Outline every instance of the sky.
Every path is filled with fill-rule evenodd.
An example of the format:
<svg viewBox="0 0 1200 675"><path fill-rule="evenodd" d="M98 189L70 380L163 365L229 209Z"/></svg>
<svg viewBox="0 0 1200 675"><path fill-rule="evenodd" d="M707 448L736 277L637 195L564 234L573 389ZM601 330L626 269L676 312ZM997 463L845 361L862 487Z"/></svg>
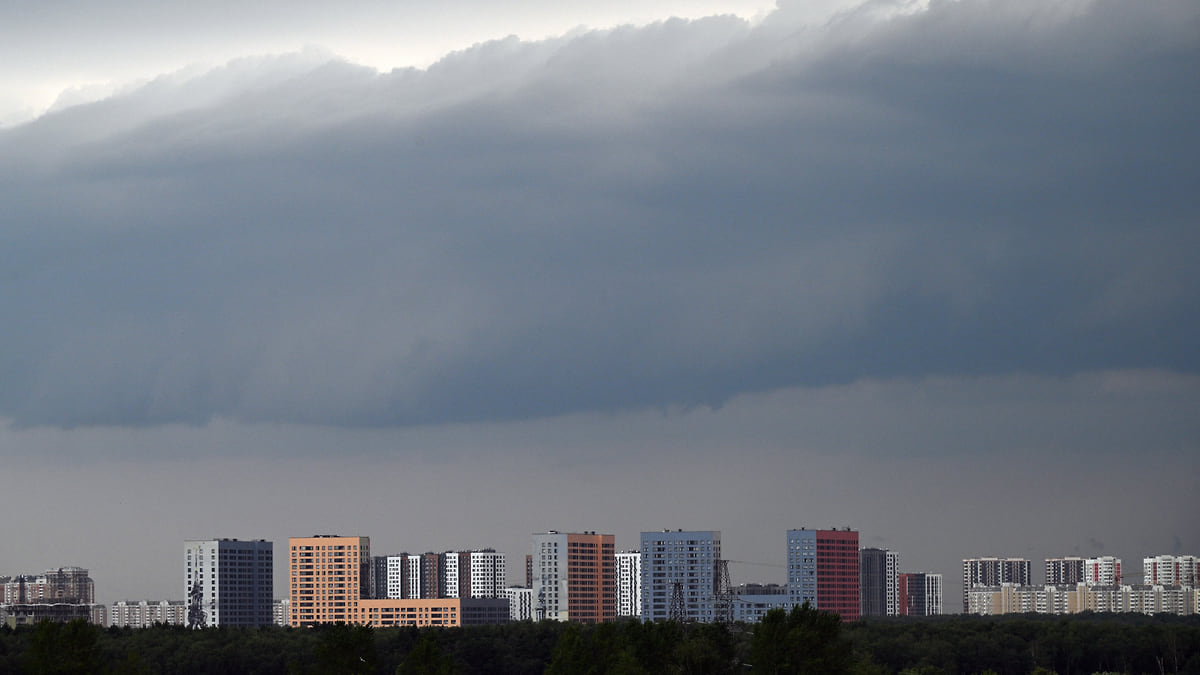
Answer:
<svg viewBox="0 0 1200 675"><path fill-rule="evenodd" d="M641 530L720 529L734 582L782 582L787 528L854 527L865 545L898 550L902 570L944 573L947 612L959 608L961 558L994 555L1042 558L1115 554L1136 571L1144 555L1200 553L1200 264L1200 126L1200 6L1188 1L1048 0L889 2L556 2L306 3L15 2L0 10L0 458L7 509L0 521L0 576L75 564L92 570L98 600L182 598L182 541L192 538L270 538L282 561L288 536L369 535L376 554L490 547L507 552L515 582L533 531L613 532L620 550L636 547Z"/></svg>

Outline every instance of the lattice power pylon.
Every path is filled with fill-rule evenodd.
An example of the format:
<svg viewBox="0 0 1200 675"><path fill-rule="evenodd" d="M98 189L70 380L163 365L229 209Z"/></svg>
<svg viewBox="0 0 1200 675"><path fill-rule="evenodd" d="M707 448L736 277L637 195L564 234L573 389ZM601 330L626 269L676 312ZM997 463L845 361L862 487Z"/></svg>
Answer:
<svg viewBox="0 0 1200 675"><path fill-rule="evenodd" d="M674 621L682 623L689 620L684 594L683 585L681 581L674 581L672 588L668 612L668 619Z"/></svg>
<svg viewBox="0 0 1200 675"><path fill-rule="evenodd" d="M713 591L714 603L714 621L718 623L732 623L734 619L734 608L736 597L733 591L729 570L729 560L717 559L714 562L714 587Z"/></svg>

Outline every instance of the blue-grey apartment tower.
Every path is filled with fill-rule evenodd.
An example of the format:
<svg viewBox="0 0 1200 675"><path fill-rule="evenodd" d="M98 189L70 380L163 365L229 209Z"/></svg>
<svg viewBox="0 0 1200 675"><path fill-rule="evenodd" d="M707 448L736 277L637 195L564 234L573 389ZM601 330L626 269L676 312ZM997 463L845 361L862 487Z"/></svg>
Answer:
<svg viewBox="0 0 1200 675"><path fill-rule="evenodd" d="M707 531L665 530L641 533L642 620L659 621L673 618L704 622L715 620L714 599L715 566L721 555L720 531ZM681 616L672 616L672 600Z"/></svg>

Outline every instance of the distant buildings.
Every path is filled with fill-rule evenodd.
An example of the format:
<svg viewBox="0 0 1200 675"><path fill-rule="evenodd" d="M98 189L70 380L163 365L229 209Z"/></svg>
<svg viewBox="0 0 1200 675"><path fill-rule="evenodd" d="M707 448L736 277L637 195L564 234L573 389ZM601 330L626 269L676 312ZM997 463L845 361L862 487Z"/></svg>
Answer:
<svg viewBox="0 0 1200 675"><path fill-rule="evenodd" d="M38 575L19 575L11 577L0 577L0 604L32 604L41 603L94 604L94 582L89 576L88 570L80 567L62 567L48 570Z"/></svg>
<svg viewBox="0 0 1200 675"><path fill-rule="evenodd" d="M1064 557L1062 558L1049 558L1045 560L1045 576L1046 584L1051 585L1075 584L1084 582L1085 574L1085 559L1081 557Z"/></svg>
<svg viewBox="0 0 1200 675"><path fill-rule="evenodd" d="M1186 615L1196 613L1198 600L1195 587L1187 586L1169 586L1144 584L1113 586L1089 586L1083 583L1074 585L1021 586L1010 584L993 587L975 587L968 592L969 614L995 615L1018 613L1071 614L1087 611L1104 612Z"/></svg>
<svg viewBox="0 0 1200 675"><path fill-rule="evenodd" d="M615 618L615 548L613 534L598 534L594 532L570 533L552 531L532 535L532 584L535 621L544 619L588 623L609 621Z"/></svg>
<svg viewBox="0 0 1200 675"><path fill-rule="evenodd" d="M1176 585L1196 587L1198 583L1198 570L1200 570L1200 560L1195 556L1184 556L1160 555L1153 557L1148 557L1143 559L1143 580L1144 584Z"/></svg>
<svg viewBox="0 0 1200 675"><path fill-rule="evenodd" d="M188 612L185 624L194 628L224 626L261 626L273 624L273 543L265 540L212 539L208 540L186 540L184 547L184 590Z"/></svg>
<svg viewBox="0 0 1200 675"><path fill-rule="evenodd" d="M1196 589L1196 558L1192 556L1166 556L1146 557L1143 562L1143 584L1122 584L1122 561L1112 556L1089 558L1054 558L1046 560L1047 584L1035 587L1026 581L999 581L964 589L966 612L991 615L1027 612L1055 614L1070 614L1087 611L1096 612L1129 612L1149 614L1194 614L1200 612L1200 596Z"/></svg>
<svg viewBox="0 0 1200 675"><path fill-rule="evenodd" d="M860 553L860 616L895 616L898 612L899 601L898 570L898 556L896 552L878 548L863 548Z"/></svg>
<svg viewBox="0 0 1200 675"><path fill-rule="evenodd" d="M505 555L489 548L472 551L453 551L412 555L407 553L371 557L369 597L377 599L429 599L467 597L480 598L501 598L504 594L507 570Z"/></svg>
<svg viewBox="0 0 1200 675"><path fill-rule="evenodd" d="M795 606L807 602L816 609L836 613L845 621L858 620L860 611L859 540L858 532L848 528L841 530L787 530L787 576L789 598Z"/></svg>
<svg viewBox="0 0 1200 675"><path fill-rule="evenodd" d="M86 569L78 567L63 567L49 570L37 575L21 575L0 577L0 622L12 627L36 623L43 620L63 622L81 619L100 625L106 625L106 607L94 603L94 583Z"/></svg>
<svg viewBox="0 0 1200 675"><path fill-rule="evenodd" d="M1026 586L1031 583L1031 565L1029 559L1015 558L1003 558L986 557L963 559L963 612L969 612L969 591L976 587L992 587L1007 584Z"/></svg>
<svg viewBox="0 0 1200 675"><path fill-rule="evenodd" d="M903 616L932 616L942 614L943 608L942 590L943 584L943 575L935 573L903 573L898 576L898 590L899 600L896 614Z"/></svg>
<svg viewBox="0 0 1200 675"><path fill-rule="evenodd" d="M715 618L714 600L716 561L721 558L721 535L719 531L662 530L642 533L640 539L641 561L641 588L642 592L641 613L643 620L656 621L671 619L706 622L712 622Z"/></svg>
<svg viewBox="0 0 1200 675"><path fill-rule="evenodd" d="M1045 584L1050 585L1072 585L1080 583L1091 585L1119 585L1121 581L1121 560L1110 556L1093 558L1071 557L1045 559Z"/></svg>
<svg viewBox="0 0 1200 675"><path fill-rule="evenodd" d="M369 586L372 572L369 538L364 536L342 537L335 535L289 538L289 557L290 625L296 627L340 622L377 627L404 626L453 626L507 622L509 618L508 600L501 598L371 598ZM408 562L423 566L435 558L422 556L406 558Z"/></svg>
<svg viewBox="0 0 1200 675"><path fill-rule="evenodd" d="M108 609L107 625L111 627L125 627L138 628L149 627L157 624L168 625L186 625L187 605L183 600L141 601L123 600L111 604Z"/></svg>

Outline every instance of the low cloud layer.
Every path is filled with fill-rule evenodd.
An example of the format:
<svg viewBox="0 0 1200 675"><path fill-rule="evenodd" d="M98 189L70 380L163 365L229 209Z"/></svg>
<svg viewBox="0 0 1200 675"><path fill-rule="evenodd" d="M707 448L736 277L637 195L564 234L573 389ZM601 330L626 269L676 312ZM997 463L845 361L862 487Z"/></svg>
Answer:
<svg viewBox="0 0 1200 675"><path fill-rule="evenodd" d="M226 419L376 427L526 419L574 413L722 404L743 393L891 378L1025 374L1054 376L1129 369L1195 374L1200 368L1200 281L1196 151L1200 11L1190 2L994 3L966 0L914 13L849 12L818 31L782 7L758 25L727 16L592 32L542 42L496 41L450 56L428 69L377 73L317 52L239 60L207 73L166 76L102 102L70 108L0 133L0 382L0 415L24 426L150 425Z"/></svg>

